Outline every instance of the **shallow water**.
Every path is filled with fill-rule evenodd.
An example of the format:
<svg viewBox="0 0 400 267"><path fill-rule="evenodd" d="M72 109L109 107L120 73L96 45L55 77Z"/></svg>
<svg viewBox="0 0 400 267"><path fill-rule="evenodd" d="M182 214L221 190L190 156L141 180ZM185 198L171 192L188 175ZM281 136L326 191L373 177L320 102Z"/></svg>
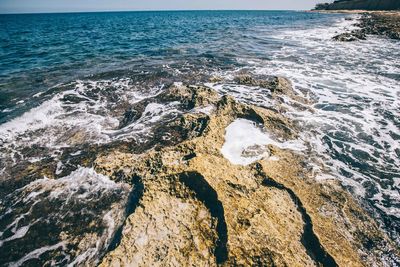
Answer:
<svg viewBox="0 0 400 267"><path fill-rule="evenodd" d="M344 20L350 15L338 15L297 12L229 11L197 12L137 12L25 15L0 15L0 157L0 175L6 180L14 174L10 170L26 162L34 163L43 160L59 162L55 171L61 177L69 177L68 166L90 145L133 140L139 144L148 142L156 135L155 126L170 121L182 112L177 103L155 103L152 98L172 83L198 84L206 83L222 94L229 94L244 102L271 108L275 105L267 89L235 85L231 83L209 83L209 77L218 76L230 79L240 70L260 75L283 75L293 82L296 90L315 101L311 110L302 108L293 100L285 97L285 106L289 116L298 122L302 129L298 143L309 147L310 162L318 179L337 178L360 198L399 244L400 184L400 42L371 36L365 41L350 43L340 43L330 40L335 34L353 26L354 21ZM141 100L148 101L143 113L133 122L123 120L129 107ZM1 192L3 209L7 199L18 198L19 193ZM20 225L21 230L13 235L29 235L29 230ZM14 239L10 240L1 233L0 242L12 244ZM67 162L61 160L68 150L70 154ZM88 188L101 193L102 188Z"/></svg>

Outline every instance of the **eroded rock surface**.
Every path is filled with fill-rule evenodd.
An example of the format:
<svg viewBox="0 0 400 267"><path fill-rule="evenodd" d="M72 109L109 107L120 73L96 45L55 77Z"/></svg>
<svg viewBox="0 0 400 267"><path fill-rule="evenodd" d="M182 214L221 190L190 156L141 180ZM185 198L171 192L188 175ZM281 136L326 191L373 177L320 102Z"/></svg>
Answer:
<svg viewBox="0 0 400 267"><path fill-rule="evenodd" d="M241 74L229 82L249 86L265 88L277 104L276 109L268 109L240 103L232 97L219 94L209 87L174 84L158 94L126 106L120 117L115 134L125 135L143 121L150 136L140 143L137 139L121 139L105 144L82 143L71 137L78 144L62 149L59 163L48 159L23 164L10 170L10 175L1 181L0 223L5 231L1 233L0 252L8 251L7 255L2 255L0 264L34 264L38 265L67 264L113 266L361 266L395 264L399 263L399 250L393 242L338 182L331 180L316 181L312 176L308 163L306 144L296 145L300 128L285 116L280 103L289 97L307 106L308 101L295 92L287 79L276 77L253 77L246 74ZM146 114L151 111L157 116L157 108L173 106L173 110L154 124ZM228 153L235 153L245 161L234 162ZM247 127L246 136L237 135L234 131L241 131L241 127Z"/></svg>
<svg viewBox="0 0 400 267"><path fill-rule="evenodd" d="M232 266L354 266L383 265L385 260L392 263L398 260L399 250L375 222L337 182L330 180L316 182L307 169L305 155L273 144L266 145L269 152L261 159L247 165L235 165L222 155L221 149L224 145L226 128L237 119L245 119L263 126L265 131L280 140L296 139L296 127L284 116L274 111L239 103L229 96L218 96L213 90L203 87L190 87L176 84L166 92L194 110L178 118L179 125L189 132L185 139L167 146L154 148L142 153L130 152L117 146L101 153L94 162L96 171L113 179L129 184L140 180L144 193L134 200L134 207L128 214L119 237L102 260L101 266ZM265 84L243 77L237 82L259 86L271 86L271 83ZM212 111L206 113L195 111L210 106ZM284 89L272 89L283 94ZM200 117L203 125L197 128Z"/></svg>

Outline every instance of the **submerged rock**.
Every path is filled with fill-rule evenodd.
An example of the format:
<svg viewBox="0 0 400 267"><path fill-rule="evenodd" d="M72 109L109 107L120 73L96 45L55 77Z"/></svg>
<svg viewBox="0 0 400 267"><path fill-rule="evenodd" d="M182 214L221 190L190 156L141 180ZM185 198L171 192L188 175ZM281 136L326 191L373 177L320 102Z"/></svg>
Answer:
<svg viewBox="0 0 400 267"><path fill-rule="evenodd" d="M27 185L7 195L0 203L0 223L2 230L0 237L0 265L23 266L78 265L95 265L105 252L117 227L122 224L124 216L124 208L129 191L138 190L126 184L118 184L88 168L80 168L67 176L57 179L42 178L34 181Z"/></svg>

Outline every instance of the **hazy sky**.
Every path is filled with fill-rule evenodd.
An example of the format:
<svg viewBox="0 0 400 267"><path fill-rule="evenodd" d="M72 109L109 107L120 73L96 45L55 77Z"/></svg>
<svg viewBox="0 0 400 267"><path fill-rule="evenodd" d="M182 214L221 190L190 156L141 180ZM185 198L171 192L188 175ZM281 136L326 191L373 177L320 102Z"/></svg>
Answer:
<svg viewBox="0 0 400 267"><path fill-rule="evenodd" d="M52 12L65 12L88 11L121 10L166 10L221 9L273 9L277 10L296 9L310 9L318 2L324 1L322 0L0 0L0 13Z"/></svg>

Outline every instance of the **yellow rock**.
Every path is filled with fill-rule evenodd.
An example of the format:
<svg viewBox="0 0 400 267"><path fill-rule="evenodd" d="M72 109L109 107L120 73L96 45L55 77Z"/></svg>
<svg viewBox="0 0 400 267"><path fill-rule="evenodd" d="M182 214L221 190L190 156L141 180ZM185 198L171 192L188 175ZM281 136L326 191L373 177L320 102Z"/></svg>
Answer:
<svg viewBox="0 0 400 267"><path fill-rule="evenodd" d="M297 137L296 126L282 115L273 111L242 104L227 96L218 97L211 89L201 87L191 88L182 86L171 89L172 93L182 95L182 101L192 100L193 107L212 105L216 108L207 118L207 126L199 136L192 136L187 140L177 145L149 151L139 155L119 151L118 147L98 157L95 164L97 171L112 177L122 172L127 182L133 183L133 193L141 184L143 191L137 200L136 207L128 217L123 228L121 240L116 248L105 255L100 266L326 266L368 266L373 263L379 267L381 254L389 250L398 255L399 250L373 220L337 182L331 180L317 181L304 166L305 156L289 150L283 150L275 146L268 146L273 158L265 158L246 166L231 164L221 153L226 127L237 118L243 118L260 123L272 134L287 140ZM195 113L184 116L185 126L192 127L197 118L204 115Z"/></svg>

